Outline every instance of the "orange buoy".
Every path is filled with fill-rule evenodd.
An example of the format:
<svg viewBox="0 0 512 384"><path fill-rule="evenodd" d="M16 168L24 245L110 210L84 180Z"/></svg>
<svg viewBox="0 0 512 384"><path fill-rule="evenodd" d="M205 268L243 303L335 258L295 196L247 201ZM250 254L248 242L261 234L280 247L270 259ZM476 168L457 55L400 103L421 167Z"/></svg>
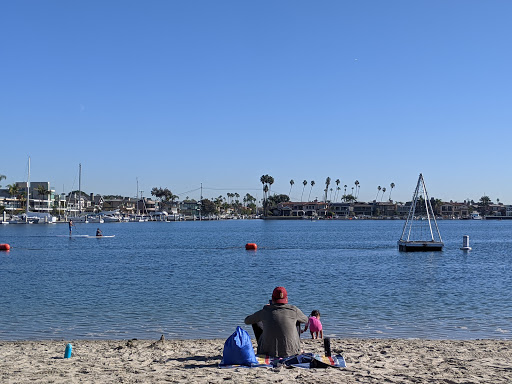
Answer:
<svg viewBox="0 0 512 384"><path fill-rule="evenodd" d="M245 245L245 249L248 250L257 250L257 244L255 243L248 243Z"/></svg>
<svg viewBox="0 0 512 384"><path fill-rule="evenodd" d="M9 251L10 249L10 245L8 244L0 244L0 250L2 250Z"/></svg>

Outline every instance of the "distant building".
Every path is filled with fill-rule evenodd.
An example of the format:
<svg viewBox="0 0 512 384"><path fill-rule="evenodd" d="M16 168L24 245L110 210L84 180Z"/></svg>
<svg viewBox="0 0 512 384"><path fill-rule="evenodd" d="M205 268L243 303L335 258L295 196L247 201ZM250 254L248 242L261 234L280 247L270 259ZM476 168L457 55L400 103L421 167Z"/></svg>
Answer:
<svg viewBox="0 0 512 384"><path fill-rule="evenodd" d="M363 217L372 217L373 215L373 204L366 203L362 202L356 202L352 203L353 214L354 216Z"/></svg>
<svg viewBox="0 0 512 384"><path fill-rule="evenodd" d="M462 218L469 218L472 211L472 209L467 203L449 202L443 202L440 207L439 214L444 218L452 219L453 218L457 219Z"/></svg>
<svg viewBox="0 0 512 384"><path fill-rule="evenodd" d="M276 208L274 208L272 212L274 216L293 216L298 217L302 216L309 217L325 216L328 209L328 204L324 202L314 201L312 202L283 202L278 204Z"/></svg>
<svg viewBox="0 0 512 384"><path fill-rule="evenodd" d="M179 204L179 214L180 214L186 217L196 217L200 216L200 205L198 202L191 200L186 200L180 203Z"/></svg>
<svg viewBox="0 0 512 384"><path fill-rule="evenodd" d="M346 217L353 216L353 208L351 204L352 203L343 203L339 202L341 203L334 203L330 204L330 208L334 215L340 217Z"/></svg>

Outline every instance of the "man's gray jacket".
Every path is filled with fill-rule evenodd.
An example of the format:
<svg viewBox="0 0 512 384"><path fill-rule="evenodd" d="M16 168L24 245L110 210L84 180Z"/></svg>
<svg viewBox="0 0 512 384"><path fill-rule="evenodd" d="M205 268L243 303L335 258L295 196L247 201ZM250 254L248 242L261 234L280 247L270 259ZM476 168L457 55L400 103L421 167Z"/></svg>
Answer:
<svg viewBox="0 0 512 384"><path fill-rule="evenodd" d="M258 348L257 353L268 355L274 357L286 357L301 353L300 342L300 337L297 328L297 323L306 323L308 319L301 310L294 306L289 304L272 304L266 306L261 310L245 318L245 324L254 324L259 322L263 322L263 332L258 341Z"/></svg>

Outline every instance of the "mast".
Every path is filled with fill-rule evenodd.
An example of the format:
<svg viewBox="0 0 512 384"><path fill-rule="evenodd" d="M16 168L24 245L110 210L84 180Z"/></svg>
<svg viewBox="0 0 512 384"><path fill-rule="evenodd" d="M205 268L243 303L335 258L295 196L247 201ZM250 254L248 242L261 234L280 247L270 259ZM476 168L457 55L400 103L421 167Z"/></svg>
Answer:
<svg viewBox="0 0 512 384"><path fill-rule="evenodd" d="M81 212L81 163L79 163L79 200L78 204L79 208L79 215Z"/></svg>
<svg viewBox="0 0 512 384"><path fill-rule="evenodd" d="M27 187L27 201L26 210L27 216L28 218L29 208L30 190L30 155L28 158L28 170Z"/></svg>

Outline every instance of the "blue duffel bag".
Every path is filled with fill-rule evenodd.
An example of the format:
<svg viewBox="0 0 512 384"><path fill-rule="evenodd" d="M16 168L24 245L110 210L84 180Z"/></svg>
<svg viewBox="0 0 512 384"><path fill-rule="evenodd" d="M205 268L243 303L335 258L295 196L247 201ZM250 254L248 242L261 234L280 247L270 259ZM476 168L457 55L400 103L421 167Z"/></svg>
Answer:
<svg viewBox="0 0 512 384"><path fill-rule="evenodd" d="M220 364L221 366L230 365L242 365L249 366L258 364L249 334L245 330L238 326L235 331L226 341L224 345L223 358Z"/></svg>

